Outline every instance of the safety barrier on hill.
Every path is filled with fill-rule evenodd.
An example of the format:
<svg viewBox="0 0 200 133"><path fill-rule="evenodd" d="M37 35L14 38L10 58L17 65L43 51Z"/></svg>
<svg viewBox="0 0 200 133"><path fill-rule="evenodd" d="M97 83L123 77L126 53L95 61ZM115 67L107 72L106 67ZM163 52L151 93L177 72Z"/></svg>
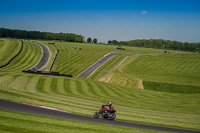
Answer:
<svg viewBox="0 0 200 133"><path fill-rule="evenodd" d="M53 61L49 70L51 71L51 69L52 69L56 59L59 52L59 49L57 49L57 52L55 56Z"/></svg>
<svg viewBox="0 0 200 133"><path fill-rule="evenodd" d="M24 72L34 74L39 74L46 75L59 76L69 77L72 78L73 76L73 75L59 74L59 72L55 72L45 71L36 71L36 72L29 70L22 70L22 72Z"/></svg>
<svg viewBox="0 0 200 133"><path fill-rule="evenodd" d="M23 46L23 41L21 39L22 44L21 45L20 51L13 57L5 64L0 66L0 68L7 66L9 63L10 65L10 62L14 59L22 52Z"/></svg>

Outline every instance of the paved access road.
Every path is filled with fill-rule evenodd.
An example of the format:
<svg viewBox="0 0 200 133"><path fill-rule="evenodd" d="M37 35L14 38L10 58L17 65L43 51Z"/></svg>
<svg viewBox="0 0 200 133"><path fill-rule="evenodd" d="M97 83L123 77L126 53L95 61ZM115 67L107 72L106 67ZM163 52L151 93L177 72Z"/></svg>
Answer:
<svg viewBox="0 0 200 133"><path fill-rule="evenodd" d="M113 121L102 119L95 119L92 117L85 116L74 114L63 112L55 110L33 106L10 101L2 99L0 99L0 109L9 110L15 111L22 112L39 115L46 116L54 117L58 118L75 120L89 122L102 124L106 124L119 126L130 127L135 128L152 130L163 131L181 133L200 133L200 131L197 131L182 129L171 128L158 126L149 125L134 123L119 121ZM91 115L93 115L92 113Z"/></svg>
<svg viewBox="0 0 200 133"><path fill-rule="evenodd" d="M40 46L41 46L43 53L43 54L40 60L37 65L34 66L39 69L40 69L47 64L48 61L50 57L50 52L47 46L39 42L35 41L35 43L39 45Z"/></svg>
<svg viewBox="0 0 200 133"><path fill-rule="evenodd" d="M79 73L78 77L86 78L94 72L106 62L114 56L120 53L110 53L106 55L95 63L80 74Z"/></svg>

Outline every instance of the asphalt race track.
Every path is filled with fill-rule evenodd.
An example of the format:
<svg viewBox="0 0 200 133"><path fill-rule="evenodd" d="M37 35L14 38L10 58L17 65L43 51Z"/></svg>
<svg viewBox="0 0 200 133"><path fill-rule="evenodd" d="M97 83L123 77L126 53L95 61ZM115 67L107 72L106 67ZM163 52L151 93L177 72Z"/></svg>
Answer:
<svg viewBox="0 0 200 133"><path fill-rule="evenodd" d="M43 44L39 42L34 41L36 42L35 43L39 45L40 46L41 46L43 53L43 54L40 60L37 65L34 66L37 67L39 69L40 69L44 66L45 66L48 61L50 57L50 52L48 48L46 48L48 47Z"/></svg>
<svg viewBox="0 0 200 133"><path fill-rule="evenodd" d="M95 119L92 117L85 116L74 114L69 113L55 110L39 107L29 105L15 102L10 101L2 99L0 99L0 109L6 110L10 110L19 112L23 112L33 114L45 116L55 117L58 118L75 120L89 122L102 124L106 124L119 126L130 127L135 128L152 130L163 131L181 133L200 133L200 131L189 130L183 129L172 128L157 126L149 125L134 123L119 121L114 121L102 119ZM93 115L92 113L91 115Z"/></svg>
<svg viewBox="0 0 200 133"><path fill-rule="evenodd" d="M113 57L114 56L120 53L110 53L106 55L95 63L80 74L79 73L78 77L86 78L90 75L100 67L107 61Z"/></svg>

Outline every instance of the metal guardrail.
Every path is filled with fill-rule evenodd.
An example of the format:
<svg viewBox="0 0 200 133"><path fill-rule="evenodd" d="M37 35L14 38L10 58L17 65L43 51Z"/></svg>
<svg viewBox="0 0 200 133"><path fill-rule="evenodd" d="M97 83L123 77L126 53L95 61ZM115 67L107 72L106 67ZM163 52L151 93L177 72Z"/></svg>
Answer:
<svg viewBox="0 0 200 133"><path fill-rule="evenodd" d="M49 71L51 71L51 69L52 69L56 59L59 52L59 49L57 49L57 52L52 63L50 68Z"/></svg>

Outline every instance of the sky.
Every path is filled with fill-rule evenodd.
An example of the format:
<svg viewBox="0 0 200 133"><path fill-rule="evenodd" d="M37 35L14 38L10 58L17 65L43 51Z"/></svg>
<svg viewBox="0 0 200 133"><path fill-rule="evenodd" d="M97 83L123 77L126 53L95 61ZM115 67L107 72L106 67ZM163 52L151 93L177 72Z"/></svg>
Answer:
<svg viewBox="0 0 200 133"><path fill-rule="evenodd" d="M85 36L86 40L89 37L98 39L98 42L103 42L105 43L109 40L127 41L137 39L158 39L173 40L185 42L200 42L200 0L95 0L30 0L0 0L1 5L0 8L0 28L21 29L35 31L42 31L58 33L62 32L65 33L73 33Z"/></svg>

